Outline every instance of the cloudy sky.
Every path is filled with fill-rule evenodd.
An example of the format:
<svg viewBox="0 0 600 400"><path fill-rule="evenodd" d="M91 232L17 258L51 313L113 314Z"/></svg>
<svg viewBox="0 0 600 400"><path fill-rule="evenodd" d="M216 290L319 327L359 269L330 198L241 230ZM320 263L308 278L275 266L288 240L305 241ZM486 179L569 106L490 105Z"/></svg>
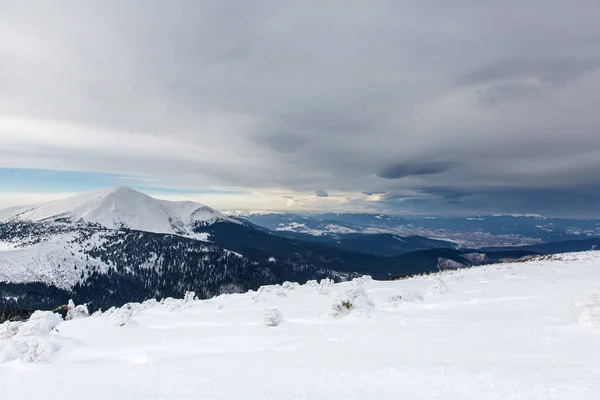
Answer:
<svg viewBox="0 0 600 400"><path fill-rule="evenodd" d="M597 0L518 0L260 1L191 1L130 0L16 1L0 0L0 207L42 201L102 186L129 185L164 198L197 200L219 209L368 210L396 213L464 214L505 212L600 218L600 8Z"/></svg>

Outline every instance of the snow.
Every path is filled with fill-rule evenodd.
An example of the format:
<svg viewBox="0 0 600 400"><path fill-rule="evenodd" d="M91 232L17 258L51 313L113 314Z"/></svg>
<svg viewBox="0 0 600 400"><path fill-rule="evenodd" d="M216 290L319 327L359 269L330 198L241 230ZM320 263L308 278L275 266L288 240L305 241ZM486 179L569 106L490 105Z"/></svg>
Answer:
<svg viewBox="0 0 600 400"><path fill-rule="evenodd" d="M2 241L0 241L0 253L3 252L10 251L14 251L18 249L18 247L13 243Z"/></svg>
<svg viewBox="0 0 600 400"><path fill-rule="evenodd" d="M49 314L37 315L25 330L22 323L0 324L0 383L2 398L11 399L226 399L515 399L597 399L600 392L600 251L543 257L529 262L485 266L394 281L375 281L365 277L337 285L327 280L299 286L291 283L264 287L255 292L219 296L209 300L173 299L135 303L88 317L57 323Z"/></svg>
<svg viewBox="0 0 600 400"><path fill-rule="evenodd" d="M65 219L95 223L109 229L125 228L158 233L185 234L193 235L194 224L209 224L218 221L225 221L239 224L240 222L230 218L204 205L193 202L174 202L155 199L145 194L126 187L118 186L100 189L25 209L21 208L13 212L4 211L0 212L3 220L43 221Z"/></svg>
<svg viewBox="0 0 600 400"><path fill-rule="evenodd" d="M494 217L504 217L523 218L544 219L548 219L546 217L539 214L534 214L528 213L530 214L493 214Z"/></svg>
<svg viewBox="0 0 600 400"><path fill-rule="evenodd" d="M82 280L82 271L85 277L89 270L82 270L83 266L94 268L101 273L105 273L110 266L99 259L91 257L87 257L83 246L94 247L101 247L105 240L110 239L111 232L97 233L92 234L84 243L77 242L78 233L73 233L56 234L44 241L28 246L11 248L10 251L2 251L2 247L0 247L0 282L22 283L29 282L42 282L54 285L59 288L68 289ZM0 246L9 247L9 243L0 241Z"/></svg>

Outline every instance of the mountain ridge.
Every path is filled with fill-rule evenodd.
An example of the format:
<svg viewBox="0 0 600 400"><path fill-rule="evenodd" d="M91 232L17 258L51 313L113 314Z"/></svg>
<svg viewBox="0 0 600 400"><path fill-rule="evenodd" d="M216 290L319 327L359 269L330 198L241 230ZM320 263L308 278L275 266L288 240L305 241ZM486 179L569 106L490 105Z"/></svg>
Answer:
<svg viewBox="0 0 600 400"><path fill-rule="evenodd" d="M156 199L150 196L122 185L99 189L58 200L26 208L17 207L15 212L11 214L10 209L0 212L0 222L25 221L34 222L68 222L75 223L80 222L96 224L108 229L128 229L159 233L193 235L195 228L199 225L212 223L216 221L224 221L235 223L241 222L228 217L213 209L202 204L188 201L176 202Z"/></svg>

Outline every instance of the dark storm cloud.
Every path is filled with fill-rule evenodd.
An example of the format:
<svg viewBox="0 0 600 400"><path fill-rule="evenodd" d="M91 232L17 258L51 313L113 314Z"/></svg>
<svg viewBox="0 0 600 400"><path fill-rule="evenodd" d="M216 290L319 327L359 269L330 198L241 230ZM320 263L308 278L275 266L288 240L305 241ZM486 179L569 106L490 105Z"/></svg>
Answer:
<svg viewBox="0 0 600 400"><path fill-rule="evenodd" d="M392 179L399 179L411 176L417 176L437 174L441 173L448 169L449 165L441 163L416 163L412 164L406 163L395 163L382 168L377 172L377 176L381 178Z"/></svg>
<svg viewBox="0 0 600 400"><path fill-rule="evenodd" d="M419 212L541 212L598 215L592 204L598 199L595 187L600 187L600 122L596 106L600 103L600 29L597 0L549 3L543 0L495 2L441 1L348 2L337 0L325 2L223 1L30 1L0 3L0 167L75 170L136 176L161 185L183 189L232 188L263 195L273 193L315 199L314 188L324 188L355 206L359 200L370 208L381 194L381 207Z"/></svg>
<svg viewBox="0 0 600 400"><path fill-rule="evenodd" d="M436 196L442 197L448 200L457 200L462 198L466 196L474 195L475 192L464 189L457 189L446 187L431 187L427 188L419 189L419 193Z"/></svg>
<svg viewBox="0 0 600 400"><path fill-rule="evenodd" d="M329 197L329 195L327 191L321 190L318 190L314 192L317 197Z"/></svg>

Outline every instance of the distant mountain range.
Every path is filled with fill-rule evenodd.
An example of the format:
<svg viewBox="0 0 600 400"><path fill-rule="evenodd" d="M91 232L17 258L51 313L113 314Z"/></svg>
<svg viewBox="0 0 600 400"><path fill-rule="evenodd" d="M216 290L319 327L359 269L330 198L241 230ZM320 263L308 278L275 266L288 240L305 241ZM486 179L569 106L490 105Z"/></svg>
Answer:
<svg viewBox="0 0 600 400"><path fill-rule="evenodd" d="M0 211L0 309L21 309L54 308L72 298L78 303L88 303L91 309L106 308L149 298L181 297L188 290L204 298L227 292L239 292L269 284L327 278L338 281L364 274L385 279L461 267L513 260L560 251L587 250L599 244L595 238L548 243L548 238L578 238L591 236L599 224L586 220L575 227L569 222L530 217L503 216L468 218L403 218L378 214L331 213L310 216L294 214L274 213L225 215L199 203L161 201L126 187L111 187L32 207L19 207ZM487 246L467 246L465 237L474 237ZM412 232L429 232L431 235L417 235Z"/></svg>
<svg viewBox="0 0 600 400"><path fill-rule="evenodd" d="M386 233L404 236L414 235L454 242L460 247L473 248L480 248L496 246L520 246L546 242L576 240L600 236L600 220L596 219L581 220L573 219L547 218L537 215L502 215L459 217L437 217L409 215L405 217L391 216L382 214L350 213L304 214L262 212L258 213L247 213L238 212L231 213L231 217L243 220L282 234L289 232L307 234L314 236L334 236L342 234L357 233L369 234L378 233Z"/></svg>

